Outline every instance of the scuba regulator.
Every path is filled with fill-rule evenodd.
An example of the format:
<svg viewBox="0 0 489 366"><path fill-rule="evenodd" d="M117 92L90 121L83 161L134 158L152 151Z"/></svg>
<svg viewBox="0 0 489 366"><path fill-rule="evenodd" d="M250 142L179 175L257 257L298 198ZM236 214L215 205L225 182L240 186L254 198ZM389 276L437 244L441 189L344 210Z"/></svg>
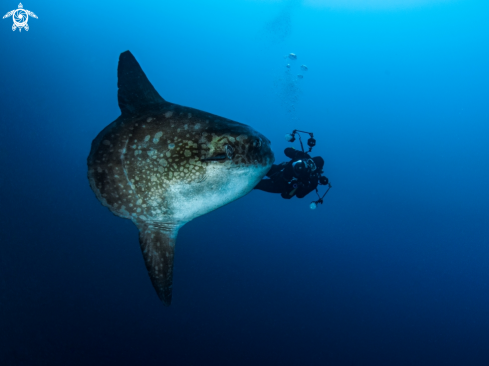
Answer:
<svg viewBox="0 0 489 366"><path fill-rule="evenodd" d="M308 152L309 154L316 145L316 140L315 140L312 132L308 132L299 130L293 130L291 134L286 134L285 137L286 141L291 142L291 143L295 141L297 135L299 139L301 147L303 153L305 153L303 144L300 133L309 134L310 138L306 141L309 148ZM318 204L323 204L324 200L323 200L326 195L332 187L327 177L323 176L319 176L319 185L328 185L328 187L324 194L321 197L317 188L315 189L318 196L318 200L311 202L309 207L313 210L316 209Z"/></svg>

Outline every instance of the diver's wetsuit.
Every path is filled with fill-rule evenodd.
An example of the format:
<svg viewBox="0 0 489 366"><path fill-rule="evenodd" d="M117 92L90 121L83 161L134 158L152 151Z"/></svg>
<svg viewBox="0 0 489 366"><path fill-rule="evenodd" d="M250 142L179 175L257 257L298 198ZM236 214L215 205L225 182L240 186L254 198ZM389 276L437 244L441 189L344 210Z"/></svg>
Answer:
<svg viewBox="0 0 489 366"><path fill-rule="evenodd" d="M298 176L294 174L293 163L299 160L312 159L307 153L291 148L287 148L283 151L287 157L292 161L282 163L278 165L274 164L266 175L269 179L262 179L254 189L258 189L270 193L280 193L284 199L289 199L295 196L302 198L317 188L324 164L323 158L319 157L312 158L316 165L316 171L309 170ZM327 177L326 182L327 185Z"/></svg>

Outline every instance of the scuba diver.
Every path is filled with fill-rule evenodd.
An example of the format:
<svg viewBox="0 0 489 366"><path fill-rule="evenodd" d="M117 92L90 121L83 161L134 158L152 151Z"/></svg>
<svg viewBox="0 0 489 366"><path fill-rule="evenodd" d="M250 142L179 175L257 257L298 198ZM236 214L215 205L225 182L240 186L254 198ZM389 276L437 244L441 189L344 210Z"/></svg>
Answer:
<svg viewBox="0 0 489 366"><path fill-rule="evenodd" d="M289 147L284 150L285 155L292 160L288 162L284 162L278 165L273 164L266 176L267 178L262 179L254 188L260 190L271 193L280 193L283 199L290 199L295 196L298 198L303 198L315 189L318 196L319 200L311 202L310 208L315 209L318 203L323 203L323 199L331 187L328 178L322 175L323 171L324 162L323 158L319 156L311 158L309 154L316 143L312 133L296 130L291 133L286 135L286 140L293 143L297 132L300 142L302 151ZM308 133L310 137L307 142L309 149L308 153L304 151L300 133ZM321 198L317 189L318 185L328 185L326 192Z"/></svg>

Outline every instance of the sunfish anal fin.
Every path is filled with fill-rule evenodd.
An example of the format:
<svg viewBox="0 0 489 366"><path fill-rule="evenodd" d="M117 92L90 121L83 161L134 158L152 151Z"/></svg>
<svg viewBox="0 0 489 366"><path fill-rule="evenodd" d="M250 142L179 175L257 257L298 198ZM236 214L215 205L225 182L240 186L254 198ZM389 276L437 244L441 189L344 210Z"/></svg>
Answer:
<svg viewBox="0 0 489 366"><path fill-rule="evenodd" d="M137 61L130 51L125 51L119 56L118 73L118 100L119 106L123 115L135 113L141 113L152 109L156 109L162 104L166 102L158 93L148 79Z"/></svg>
<svg viewBox="0 0 489 366"><path fill-rule="evenodd" d="M138 223L140 244L147 270L154 288L161 301L167 306L171 305L172 295L173 266L176 238L178 234L179 226L158 223L144 224Z"/></svg>

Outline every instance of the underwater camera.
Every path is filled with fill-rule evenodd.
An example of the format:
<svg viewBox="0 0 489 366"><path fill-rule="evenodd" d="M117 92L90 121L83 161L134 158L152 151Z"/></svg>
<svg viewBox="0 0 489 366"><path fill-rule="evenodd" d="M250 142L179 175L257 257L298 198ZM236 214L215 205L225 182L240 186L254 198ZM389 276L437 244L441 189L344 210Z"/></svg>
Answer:
<svg viewBox="0 0 489 366"><path fill-rule="evenodd" d="M309 139L307 140L307 144L309 147L307 154L311 152L312 148L316 146L316 140L315 140L312 132L308 132L294 129L291 134L286 134L285 137L286 141L293 143L296 139L296 135L298 136L301 146L302 152L306 154L301 137L301 133L309 134ZM324 198L329 191L332 186L329 182L328 178L324 176L318 176L318 183L321 185L327 185L328 187L324 194L321 197L317 188L315 190L318 196L318 200L311 202L309 207L313 210L316 209L318 204L323 204ZM323 172L321 170L318 175ZM294 165L293 163L294 168L296 168ZM312 169L313 171L316 169Z"/></svg>

